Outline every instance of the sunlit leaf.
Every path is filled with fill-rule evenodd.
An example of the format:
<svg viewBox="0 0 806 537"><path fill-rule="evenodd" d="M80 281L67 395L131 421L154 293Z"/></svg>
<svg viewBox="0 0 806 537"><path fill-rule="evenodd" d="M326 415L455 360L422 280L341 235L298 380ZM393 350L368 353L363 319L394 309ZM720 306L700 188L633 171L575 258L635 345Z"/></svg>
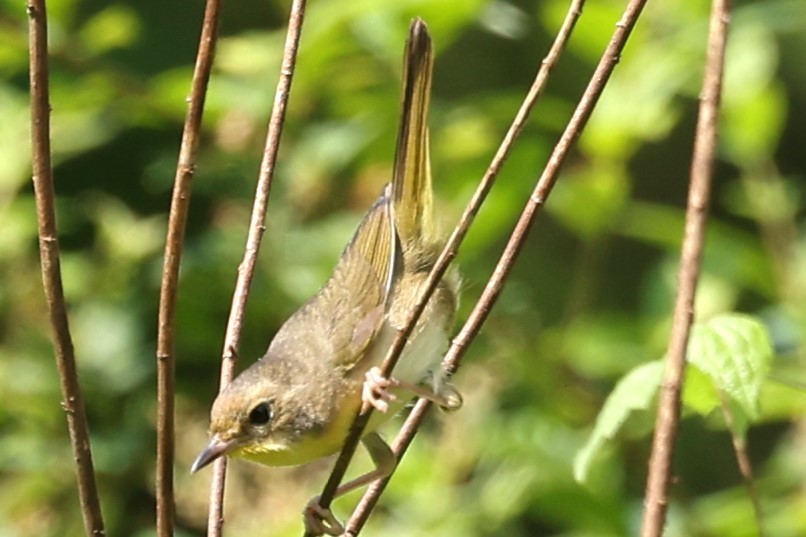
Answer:
<svg viewBox="0 0 806 537"><path fill-rule="evenodd" d="M683 388L682 399L685 408L693 411L703 416L707 416L716 408L720 405L719 395L710 377L695 366L690 364L687 368L685 380Z"/></svg>
<svg viewBox="0 0 806 537"><path fill-rule="evenodd" d="M574 461L574 476L577 481L582 482L586 480L593 458L606 443L614 437L631 414L637 410L646 410L650 405L659 385L663 370L663 361L659 360L640 365L621 379L606 401L597 419L592 433L585 445L577 454Z"/></svg>
<svg viewBox="0 0 806 537"><path fill-rule="evenodd" d="M772 356L772 347L766 329L759 321L747 315L729 314L713 318L704 324L698 324L693 327L688 349L688 361L710 377L718 389L735 401L752 420L759 415L759 395L762 383L767 374Z"/></svg>

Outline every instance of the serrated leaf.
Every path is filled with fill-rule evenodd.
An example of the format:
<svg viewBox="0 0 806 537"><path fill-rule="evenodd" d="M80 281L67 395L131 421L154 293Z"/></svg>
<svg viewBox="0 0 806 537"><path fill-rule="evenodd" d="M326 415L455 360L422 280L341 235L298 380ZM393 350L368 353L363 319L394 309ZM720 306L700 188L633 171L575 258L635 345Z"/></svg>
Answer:
<svg viewBox="0 0 806 537"><path fill-rule="evenodd" d="M710 377L718 389L737 403L750 419L757 419L759 412L759 396L762 383L768 373L773 351L772 346L765 327L757 320L750 316L738 314L728 314L712 318L708 322L694 325L689 343L687 359L701 371Z"/></svg>
<svg viewBox="0 0 806 537"><path fill-rule="evenodd" d="M643 364L635 368L622 378L608 397L603 406L598 416L593 430L587 442L577 454L574 461L574 477L579 482L584 482L589 471L592 460L606 442L615 436L634 410L646 410L650 405L660 383L664 365L662 359Z"/></svg>

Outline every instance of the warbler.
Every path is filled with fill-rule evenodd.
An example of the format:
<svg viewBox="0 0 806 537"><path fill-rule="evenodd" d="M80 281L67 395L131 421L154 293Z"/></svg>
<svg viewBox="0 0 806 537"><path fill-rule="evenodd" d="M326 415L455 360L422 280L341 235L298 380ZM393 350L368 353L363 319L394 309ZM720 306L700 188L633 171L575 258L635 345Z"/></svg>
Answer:
<svg viewBox="0 0 806 537"><path fill-rule="evenodd" d="M297 465L340 451L353 420L364 400L382 412L374 412L362 440L376 464L376 471L339 488L340 494L389 473L396 463L389 447L374 430L405 402L389 392L394 389L423 396L451 409L461 405L461 397L445 380L440 364L453 325L458 299L459 278L456 270L449 270L438 285L402 353L392 379L381 378L378 368L398 331L402 329L445 242L438 230L433 209L427 118L433 67L433 47L426 25L419 17L412 22L404 54L402 104L392 179L364 217L326 284L282 325L265 354L219 393L211 409L210 441L192 465L193 473L222 455L240 457L270 466ZM306 512L306 526L316 533L340 534L341 528L331 514L312 503Z"/></svg>

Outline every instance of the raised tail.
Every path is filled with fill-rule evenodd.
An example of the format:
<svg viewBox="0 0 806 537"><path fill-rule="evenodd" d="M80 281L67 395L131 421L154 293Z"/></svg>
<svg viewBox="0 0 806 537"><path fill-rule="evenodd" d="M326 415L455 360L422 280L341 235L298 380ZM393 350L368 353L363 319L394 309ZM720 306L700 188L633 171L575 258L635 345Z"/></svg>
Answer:
<svg viewBox="0 0 806 537"><path fill-rule="evenodd" d="M412 245L432 242L436 233L433 213L429 150L428 117L433 65L432 41L425 23L417 17L411 24L404 57L403 84L401 111L392 184L395 225L404 248Z"/></svg>

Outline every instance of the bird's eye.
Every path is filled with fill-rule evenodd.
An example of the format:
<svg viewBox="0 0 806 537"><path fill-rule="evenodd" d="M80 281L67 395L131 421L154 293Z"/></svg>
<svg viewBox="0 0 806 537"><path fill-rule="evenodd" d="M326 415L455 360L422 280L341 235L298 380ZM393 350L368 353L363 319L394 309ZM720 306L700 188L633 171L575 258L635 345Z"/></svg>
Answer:
<svg viewBox="0 0 806 537"><path fill-rule="evenodd" d="M266 425L272 419L272 413L268 402L264 401L256 405L249 413L248 418L251 425Z"/></svg>

